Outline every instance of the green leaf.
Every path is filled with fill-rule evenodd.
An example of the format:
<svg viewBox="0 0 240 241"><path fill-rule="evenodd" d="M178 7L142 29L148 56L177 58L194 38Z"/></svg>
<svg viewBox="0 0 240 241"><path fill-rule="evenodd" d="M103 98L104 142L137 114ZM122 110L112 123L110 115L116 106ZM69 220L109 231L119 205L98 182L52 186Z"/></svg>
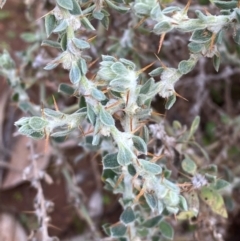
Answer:
<svg viewBox="0 0 240 241"><path fill-rule="evenodd" d="M187 202L188 208L188 210L194 213L194 216L197 216L198 214L200 205L198 196L196 191L193 190L193 191L188 192L184 192L183 195L185 198Z"/></svg>
<svg viewBox="0 0 240 241"><path fill-rule="evenodd" d="M186 158L182 161L181 165L184 171L190 174L194 175L197 169L197 167L194 161L193 161L187 157L188 158Z"/></svg>
<svg viewBox="0 0 240 241"><path fill-rule="evenodd" d="M222 179L217 179L217 181L213 184L211 184L211 188L216 189L214 190L219 190L223 189L228 186L230 185L230 183Z"/></svg>
<svg viewBox="0 0 240 241"><path fill-rule="evenodd" d="M194 67L196 63L197 62L191 59L188 60L184 60L180 62L178 66L178 69L182 74L186 74L190 72Z"/></svg>
<svg viewBox="0 0 240 241"><path fill-rule="evenodd" d="M162 173L162 169L161 166L157 165L159 164L152 163L152 162L141 159L138 159L138 161L144 170L150 174L155 175Z"/></svg>
<svg viewBox="0 0 240 241"><path fill-rule="evenodd" d="M214 67L217 72L219 71L219 67L221 62L220 56L214 55L213 59L213 63Z"/></svg>
<svg viewBox="0 0 240 241"><path fill-rule="evenodd" d="M208 165L204 167L203 166L200 170L201 173L206 174L213 175L217 175L218 169L217 165L213 164L209 164L211 165Z"/></svg>
<svg viewBox="0 0 240 241"><path fill-rule="evenodd" d="M133 209L131 207L127 207L123 212L120 217L121 222L122 222L126 225L134 221L135 219L135 215Z"/></svg>
<svg viewBox="0 0 240 241"><path fill-rule="evenodd" d="M39 40L39 36L35 33L27 32L25 32L20 35L21 39L22 39L26 42L28 43L32 43Z"/></svg>
<svg viewBox="0 0 240 241"><path fill-rule="evenodd" d="M172 25L168 22L164 21L161 21L155 25L153 29L153 31L154 33L159 35L163 33L165 33L173 29Z"/></svg>
<svg viewBox="0 0 240 241"><path fill-rule="evenodd" d="M48 14L45 18L45 28L47 36L48 37L49 37L51 33L52 33L54 29L56 24L56 20L54 15L50 14Z"/></svg>
<svg viewBox="0 0 240 241"><path fill-rule="evenodd" d="M174 231L171 225L168 223L164 221L161 221L159 225L160 231L163 236L168 239L173 240L174 232Z"/></svg>
<svg viewBox="0 0 240 241"><path fill-rule="evenodd" d="M73 4L72 0L56 0L58 5L63 8L69 10L73 10Z"/></svg>
<svg viewBox="0 0 240 241"><path fill-rule="evenodd" d="M162 216L160 215L153 217L146 220L140 225L147 228L151 228L157 225L158 225L158 223L162 220Z"/></svg>
<svg viewBox="0 0 240 241"><path fill-rule="evenodd" d="M135 148L140 152L144 154L148 153L147 152L147 146L143 139L141 137L137 136L132 136L133 143Z"/></svg>
<svg viewBox="0 0 240 241"><path fill-rule="evenodd" d="M81 72L76 62L73 62L70 70L69 75L70 80L74 85L78 84L81 78Z"/></svg>
<svg viewBox="0 0 240 241"><path fill-rule="evenodd" d="M65 19L61 21L53 31L54 33L58 33L64 31L68 26L68 24L66 20Z"/></svg>
<svg viewBox="0 0 240 241"><path fill-rule="evenodd" d="M103 107L101 107L99 113L99 117L102 123L107 126L114 126L115 122L111 114L106 111Z"/></svg>
<svg viewBox="0 0 240 241"><path fill-rule="evenodd" d="M110 227L110 232L112 237L120 237L124 236L127 230L127 227L121 223L118 223Z"/></svg>
<svg viewBox="0 0 240 241"><path fill-rule="evenodd" d="M29 120L29 125L33 130L38 131L42 130L47 126L48 122L40 117L31 117Z"/></svg>
<svg viewBox="0 0 240 241"><path fill-rule="evenodd" d="M192 137L195 133L199 126L200 122L200 117L198 116L196 116L193 121L189 132L188 139L188 140L192 138Z"/></svg>
<svg viewBox="0 0 240 241"><path fill-rule="evenodd" d="M190 41L192 41L196 43L205 43L211 40L212 34L213 33L208 30L204 29L205 30L195 30L192 35L190 39Z"/></svg>
<svg viewBox="0 0 240 241"><path fill-rule="evenodd" d="M224 201L222 197L217 191L212 189L208 187L203 187L200 191L200 195L201 199L211 207L212 211L226 218L228 217L228 215L225 206Z"/></svg>
<svg viewBox="0 0 240 241"><path fill-rule="evenodd" d="M75 93L75 89L71 86L67 84L63 83L61 83L58 88L58 92L61 92L68 95L73 95Z"/></svg>
<svg viewBox="0 0 240 241"><path fill-rule="evenodd" d="M180 200L179 204L182 210L187 211L188 211L188 205L186 199L182 196L181 195L179 196Z"/></svg>
<svg viewBox="0 0 240 241"><path fill-rule="evenodd" d="M73 38L72 40L76 47L80 49L83 49L90 48L90 44L88 42L81 39Z"/></svg>
<svg viewBox="0 0 240 241"><path fill-rule="evenodd" d="M176 216L177 220L189 220L194 217L196 217L195 213L192 211L183 211L181 212Z"/></svg>
<svg viewBox="0 0 240 241"><path fill-rule="evenodd" d="M174 95L170 95L172 96L168 97L165 105L165 109L170 110L168 109L172 109L171 108L174 104L176 101L176 96Z"/></svg>
<svg viewBox="0 0 240 241"><path fill-rule="evenodd" d="M103 161L103 165L104 169L111 169L116 168L120 166L117 160L117 153L113 153L115 154L108 154L104 156Z"/></svg>
<svg viewBox="0 0 240 241"><path fill-rule="evenodd" d="M235 10L237 22L240 23L240 9L238 8L235 9Z"/></svg>
<svg viewBox="0 0 240 241"><path fill-rule="evenodd" d="M133 156L133 154L127 147L123 146L119 146L119 150L118 152L117 159L118 163L122 166L125 166L131 164Z"/></svg>

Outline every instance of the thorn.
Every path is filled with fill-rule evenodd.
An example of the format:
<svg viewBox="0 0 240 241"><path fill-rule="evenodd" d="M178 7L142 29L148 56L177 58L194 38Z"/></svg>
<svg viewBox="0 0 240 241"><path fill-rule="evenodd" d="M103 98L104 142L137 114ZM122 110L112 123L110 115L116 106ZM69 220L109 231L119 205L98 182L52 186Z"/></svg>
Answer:
<svg viewBox="0 0 240 241"><path fill-rule="evenodd" d="M139 201L140 197L144 195L145 189L146 188L142 188L137 196L136 196L134 201L137 202Z"/></svg>
<svg viewBox="0 0 240 241"><path fill-rule="evenodd" d="M133 123L132 122L132 118L130 118L130 130L132 133L132 127L133 129L132 125Z"/></svg>
<svg viewBox="0 0 240 241"><path fill-rule="evenodd" d="M47 226L57 230L60 231L61 231L63 230L51 224L48 224Z"/></svg>
<svg viewBox="0 0 240 241"><path fill-rule="evenodd" d="M114 103L106 107L105 110L111 109L113 107L119 104L120 102L121 104L121 100L119 100Z"/></svg>
<svg viewBox="0 0 240 241"><path fill-rule="evenodd" d="M179 171L177 172L184 176L191 180L191 179L192 178L187 175Z"/></svg>
<svg viewBox="0 0 240 241"><path fill-rule="evenodd" d="M44 153L46 154L48 150L49 141L50 133L47 133L45 129L44 130L46 137L45 142Z"/></svg>
<svg viewBox="0 0 240 241"><path fill-rule="evenodd" d="M174 94L178 97L185 100L185 101L189 101L188 100L176 92L174 90Z"/></svg>
<svg viewBox="0 0 240 241"><path fill-rule="evenodd" d="M156 61L154 61L154 62L148 65L136 72L137 75L141 74L143 72L153 65Z"/></svg>
<svg viewBox="0 0 240 241"><path fill-rule="evenodd" d="M206 15L211 16L211 15L205 7L204 9L204 13L205 11Z"/></svg>
<svg viewBox="0 0 240 241"><path fill-rule="evenodd" d="M138 24L132 28L135 29L139 27L147 18L148 17L146 17L142 18L139 22L140 23L136 23Z"/></svg>
<svg viewBox="0 0 240 241"><path fill-rule="evenodd" d="M53 100L54 104L55 110L59 112L59 109L56 102L54 95L52 95Z"/></svg>
<svg viewBox="0 0 240 241"><path fill-rule="evenodd" d="M161 116L165 116L165 114L161 114L154 111L151 112L152 115Z"/></svg>
<svg viewBox="0 0 240 241"><path fill-rule="evenodd" d="M53 12L52 11L52 10L48 12L39 18L34 21L37 21L43 18Z"/></svg>
<svg viewBox="0 0 240 241"><path fill-rule="evenodd" d="M128 105L129 97L130 90L128 90L126 98L126 107Z"/></svg>
<svg viewBox="0 0 240 241"><path fill-rule="evenodd" d="M188 0L187 4L184 9L183 12L183 14L186 14L191 4L191 1L193 0Z"/></svg>
<svg viewBox="0 0 240 241"><path fill-rule="evenodd" d="M159 53L161 49L163 43L166 33L163 33L160 38L159 43L158 52L156 53Z"/></svg>
<svg viewBox="0 0 240 241"><path fill-rule="evenodd" d="M216 38L216 34L214 32L211 38L210 46L210 50L212 50L214 45L214 42Z"/></svg>
<svg viewBox="0 0 240 241"><path fill-rule="evenodd" d="M167 66L165 65L164 64L158 56L154 53L155 57L157 58L164 69L167 69Z"/></svg>
<svg viewBox="0 0 240 241"><path fill-rule="evenodd" d="M142 124L136 128L136 129L131 132L133 135L135 133L145 125L145 123Z"/></svg>
<svg viewBox="0 0 240 241"><path fill-rule="evenodd" d="M85 134L81 126L79 125L78 127L82 135L85 137Z"/></svg>
<svg viewBox="0 0 240 241"><path fill-rule="evenodd" d="M96 35L92 37L87 40L89 42L90 42L96 38L98 36ZM98 59L99 59L99 58L98 57Z"/></svg>
<svg viewBox="0 0 240 241"><path fill-rule="evenodd" d="M159 156L154 156L152 160L149 161L153 163L154 163L166 155L163 154Z"/></svg>
<svg viewBox="0 0 240 241"><path fill-rule="evenodd" d="M117 188L123 179L124 178L124 174L121 174L116 183L114 187L114 190Z"/></svg>
<svg viewBox="0 0 240 241"><path fill-rule="evenodd" d="M91 62L91 64L90 62L88 66L89 68L93 66L99 59L98 57L97 59ZM92 79L96 79L95 78L97 74L96 73Z"/></svg>

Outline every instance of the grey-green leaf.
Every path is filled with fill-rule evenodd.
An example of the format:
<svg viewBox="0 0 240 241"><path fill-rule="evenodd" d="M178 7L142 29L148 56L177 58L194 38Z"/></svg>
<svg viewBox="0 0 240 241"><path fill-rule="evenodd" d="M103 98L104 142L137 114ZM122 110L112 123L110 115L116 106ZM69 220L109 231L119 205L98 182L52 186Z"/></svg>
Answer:
<svg viewBox="0 0 240 241"><path fill-rule="evenodd" d="M115 122L111 114L109 113L102 107L100 110L99 115L99 117L102 123L107 126L112 126L116 123Z"/></svg>
<svg viewBox="0 0 240 241"><path fill-rule="evenodd" d="M81 39L73 38L72 40L76 47L80 49L83 49L90 48L90 44L88 42Z"/></svg>
<svg viewBox="0 0 240 241"><path fill-rule="evenodd" d="M200 122L200 117L198 116L196 116L192 123L191 127L189 132L188 139L192 139L191 138L195 133L199 126Z"/></svg>
<svg viewBox="0 0 240 241"><path fill-rule="evenodd" d="M113 154L108 154L104 156L103 161L103 165L104 169L111 169L116 168L120 166L117 160L117 155L119 154L115 153Z"/></svg>
<svg viewBox="0 0 240 241"><path fill-rule="evenodd" d="M118 223L110 227L110 232L112 237L120 237L124 236L127 230L127 227L121 223Z"/></svg>
<svg viewBox="0 0 240 241"><path fill-rule="evenodd" d="M61 92L68 95L73 95L75 93L75 89L71 86L67 84L63 83L61 83L58 88L58 92Z"/></svg>
<svg viewBox="0 0 240 241"><path fill-rule="evenodd" d="M196 63L197 62L191 59L188 60L184 60L179 63L178 68L179 70L182 74L186 74L190 72L194 67Z"/></svg>
<svg viewBox="0 0 240 241"><path fill-rule="evenodd" d="M42 130L47 126L48 122L42 118L41 117L37 117L33 116L35 117L31 117L29 121L29 125L33 130L38 131Z"/></svg>
<svg viewBox="0 0 240 241"><path fill-rule="evenodd" d="M56 24L56 20L54 15L50 14L48 14L45 18L45 28L47 36L48 38L54 29Z"/></svg>
<svg viewBox="0 0 240 241"><path fill-rule="evenodd" d="M213 64L216 71L218 72L219 70L220 65L221 61L220 56L214 55L213 60Z"/></svg>
<svg viewBox="0 0 240 241"><path fill-rule="evenodd" d="M150 174L155 175L162 173L162 169L161 166L157 165L159 164L152 163L152 162L141 159L138 160L143 169Z"/></svg>
<svg viewBox="0 0 240 241"><path fill-rule="evenodd" d="M74 85L78 84L81 78L81 72L76 62L73 62L70 70L69 75L70 80Z"/></svg>
<svg viewBox="0 0 240 241"><path fill-rule="evenodd" d="M123 212L120 217L120 220L126 225L129 223L133 222L135 219L135 215L133 209L131 207L127 207Z"/></svg>
<svg viewBox="0 0 240 241"><path fill-rule="evenodd" d="M65 19L61 21L59 25L57 25L57 27L52 31L55 33L61 32L65 30L68 26L68 24L66 20Z"/></svg>
<svg viewBox="0 0 240 241"><path fill-rule="evenodd" d="M197 167L194 161L193 161L189 158L188 157L184 159L181 164L184 171L190 174L194 175L197 169Z"/></svg>
<svg viewBox="0 0 240 241"><path fill-rule="evenodd" d="M174 104L176 101L176 97L177 96L173 95L169 97L168 98L165 105L165 109L169 110Z"/></svg>
<svg viewBox="0 0 240 241"><path fill-rule="evenodd" d="M107 97L103 94L104 93L96 88L93 88L91 92L93 98L94 98L99 101L105 100L106 98Z"/></svg>
<svg viewBox="0 0 240 241"><path fill-rule="evenodd" d="M124 146L119 146L119 151L117 156L117 160L120 165L125 166L131 164L133 156L132 152L126 147Z"/></svg>
<svg viewBox="0 0 240 241"><path fill-rule="evenodd" d="M144 153L142 154L146 154L147 152L147 146L143 139L141 137L137 136L132 136L132 138L134 146L138 151Z"/></svg>
<svg viewBox="0 0 240 241"><path fill-rule="evenodd" d="M210 185L212 186L211 187L216 190L220 190L225 188L226 187L230 185L230 183L222 179L217 179L215 183Z"/></svg>
<svg viewBox="0 0 240 241"><path fill-rule="evenodd" d="M154 33L159 35L163 33L165 33L169 31L173 28L169 22L163 21L161 21L155 25L153 29L153 31Z"/></svg>
<svg viewBox="0 0 240 241"><path fill-rule="evenodd" d="M192 35L190 39L190 41L192 41L196 43L205 43L211 40L212 34L214 34L210 31L205 29L203 30L195 30Z"/></svg>
<svg viewBox="0 0 240 241"><path fill-rule="evenodd" d="M73 4L72 0L56 0L58 5L63 8L68 10L72 10L73 8Z"/></svg>
<svg viewBox="0 0 240 241"><path fill-rule="evenodd" d="M168 223L164 221L161 221L159 226L161 234L166 238L172 240L173 240L174 232L174 231L171 225Z"/></svg>
<svg viewBox="0 0 240 241"><path fill-rule="evenodd" d="M146 220L140 225L147 228L151 228L157 225L159 225L157 224L161 221L162 217L163 216L160 215L153 217Z"/></svg>

